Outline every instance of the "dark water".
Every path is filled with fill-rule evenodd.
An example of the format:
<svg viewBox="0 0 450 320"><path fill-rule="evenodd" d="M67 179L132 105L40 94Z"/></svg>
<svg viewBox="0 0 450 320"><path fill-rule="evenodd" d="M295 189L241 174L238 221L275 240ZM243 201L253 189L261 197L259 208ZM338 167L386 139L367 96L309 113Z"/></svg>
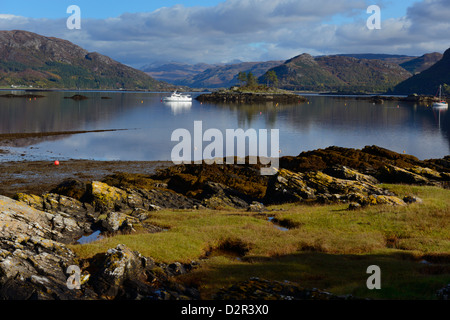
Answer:
<svg viewBox="0 0 450 320"><path fill-rule="evenodd" d="M175 129L184 128L193 133L194 121L203 121L203 129L216 128L225 133L225 129L280 129L280 155L296 155L301 152L334 145L343 147L362 148L367 145L377 145L402 153L412 154L421 159L440 158L450 153L450 111L438 111L426 106L408 103L386 102L380 105L352 99L343 100L327 96L307 96L311 102L291 105L275 105L270 103L258 105L201 104L195 100L190 104L167 104L160 101L168 93L118 92L80 92L91 99L78 101L63 98L75 92L44 92L45 97L36 100L0 98L0 133L45 132L81 130L129 129L125 131L77 134L16 141L14 147L0 147L10 153L0 152L0 161L19 160L87 159L104 160L170 160L172 148L178 143L171 141L171 134ZM100 99L105 96L113 99Z"/></svg>

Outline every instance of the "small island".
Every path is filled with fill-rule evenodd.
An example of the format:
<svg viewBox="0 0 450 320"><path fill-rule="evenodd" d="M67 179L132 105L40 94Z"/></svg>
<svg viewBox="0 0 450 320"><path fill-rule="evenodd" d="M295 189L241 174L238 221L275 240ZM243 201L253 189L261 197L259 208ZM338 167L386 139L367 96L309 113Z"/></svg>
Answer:
<svg viewBox="0 0 450 320"><path fill-rule="evenodd" d="M269 73L267 76L267 84L259 84L251 72L247 74L242 72L237 76L241 84L240 86L234 86L229 89L225 89L210 93L200 95L195 99L201 102L226 103L264 103L268 102L281 103L300 103L309 101L306 98L290 91L279 89L276 86L278 81L275 75Z"/></svg>

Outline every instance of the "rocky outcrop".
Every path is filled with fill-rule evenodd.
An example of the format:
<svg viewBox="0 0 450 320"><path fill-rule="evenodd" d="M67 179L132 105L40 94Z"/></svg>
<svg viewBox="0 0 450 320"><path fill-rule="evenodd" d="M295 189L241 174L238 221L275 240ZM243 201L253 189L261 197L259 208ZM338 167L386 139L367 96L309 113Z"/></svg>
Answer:
<svg viewBox="0 0 450 320"><path fill-rule="evenodd" d="M76 299L79 293L67 289L66 283L67 279L66 270L68 266L75 264L75 255L63 243L54 240L61 238L61 234L52 224L52 220L48 213L42 212L9 198L0 195L0 299L29 299Z"/></svg>
<svg viewBox="0 0 450 320"><path fill-rule="evenodd" d="M284 169L280 169L277 174L270 178L266 194L265 201L269 203L277 203L307 201L357 203L361 205L389 204L392 205L405 205L404 201L400 199L390 192L377 186L372 184L376 179L360 174L347 168L343 168L337 172L348 174L349 179L344 179L336 178L319 171L315 171L307 173L297 173Z"/></svg>
<svg viewBox="0 0 450 320"><path fill-rule="evenodd" d="M144 257L123 245L119 245L102 254L81 263L72 251L57 239L65 239L61 234L59 229L53 224L50 213L37 210L21 202L0 195L0 300L21 300L34 299L41 300L106 299L151 299L155 300L170 299L198 299L198 290L173 283L170 278L185 273L194 268L196 264L185 265L175 262L169 266L155 263L151 258ZM84 266L79 278L79 289L69 288L69 267L78 267L79 263Z"/></svg>

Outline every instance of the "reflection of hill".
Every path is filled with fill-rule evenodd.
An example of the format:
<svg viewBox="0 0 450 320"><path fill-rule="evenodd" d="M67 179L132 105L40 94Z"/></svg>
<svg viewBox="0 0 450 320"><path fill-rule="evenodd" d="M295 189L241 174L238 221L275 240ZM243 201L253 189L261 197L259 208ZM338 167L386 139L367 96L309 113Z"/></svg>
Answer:
<svg viewBox="0 0 450 320"><path fill-rule="evenodd" d="M47 92L46 97L36 100L6 99L1 101L0 108L0 133L48 132L69 131L88 129L95 123L101 121L107 121L118 113L124 112L126 108L132 108L138 106L140 101L137 101L133 94L114 94L113 99L100 99L106 93L82 93L91 99L80 101L74 101L70 99L64 99L65 96L72 96L73 92Z"/></svg>
<svg viewBox="0 0 450 320"><path fill-rule="evenodd" d="M250 127L257 116L264 115L266 123L268 127L273 127L275 124L279 113L283 111L289 110L296 107L300 104L282 104L270 102L265 103L239 104L231 103L233 104L219 103L213 105L222 108L227 109L237 114L238 123L240 127Z"/></svg>
<svg viewBox="0 0 450 320"><path fill-rule="evenodd" d="M361 101L353 99L339 100L328 97L317 97L313 96L308 98L310 102L291 105L282 105L276 106L270 103L266 104L252 105L218 104L222 108L226 108L237 113L238 122L241 127L251 127L255 120L260 114L264 115L264 120L268 128L273 128L277 126L277 119L281 123L290 127L299 132L308 131L313 126L319 126L323 128L356 131L381 130L402 127L413 127L421 131L434 132L438 131L450 142L450 112L440 111L406 102L387 101L381 105L376 104L366 101Z"/></svg>
<svg viewBox="0 0 450 320"><path fill-rule="evenodd" d="M126 93L120 94L114 93L113 99L100 99L108 93L87 92L89 93L82 93L90 98L82 101L75 101L71 99L64 99L64 97L73 95L73 92L45 92L45 97L36 100L22 99L5 99L0 102L0 134L35 133L33 136L21 137L14 137L21 139L7 145L14 146L26 146L36 144L45 141L62 139L61 132L67 132L91 130L97 129L99 123L104 123L113 118L131 109L142 105L140 100L136 99L134 94ZM40 135L36 135L36 133L57 133L61 134Z"/></svg>

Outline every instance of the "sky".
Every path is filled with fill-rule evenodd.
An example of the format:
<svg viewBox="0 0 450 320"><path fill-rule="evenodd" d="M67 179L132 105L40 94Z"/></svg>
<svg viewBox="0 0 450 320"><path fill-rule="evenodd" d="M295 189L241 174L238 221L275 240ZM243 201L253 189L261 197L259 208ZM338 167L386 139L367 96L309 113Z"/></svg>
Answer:
<svg viewBox="0 0 450 320"><path fill-rule="evenodd" d="M450 45L450 0L147 0L130 0L126 1L104 0L24 0L18 1L0 0L0 30L24 30L68 40L91 52L96 51L128 65L136 67L158 62L207 63L224 63L237 60L248 61L286 60L302 53L317 55L348 53L382 53L418 56L431 52L444 52ZM381 8L381 29L368 29L366 21L373 14L366 11L371 4ZM68 29L66 21L72 15L66 11L71 4L80 7L80 29Z"/></svg>

